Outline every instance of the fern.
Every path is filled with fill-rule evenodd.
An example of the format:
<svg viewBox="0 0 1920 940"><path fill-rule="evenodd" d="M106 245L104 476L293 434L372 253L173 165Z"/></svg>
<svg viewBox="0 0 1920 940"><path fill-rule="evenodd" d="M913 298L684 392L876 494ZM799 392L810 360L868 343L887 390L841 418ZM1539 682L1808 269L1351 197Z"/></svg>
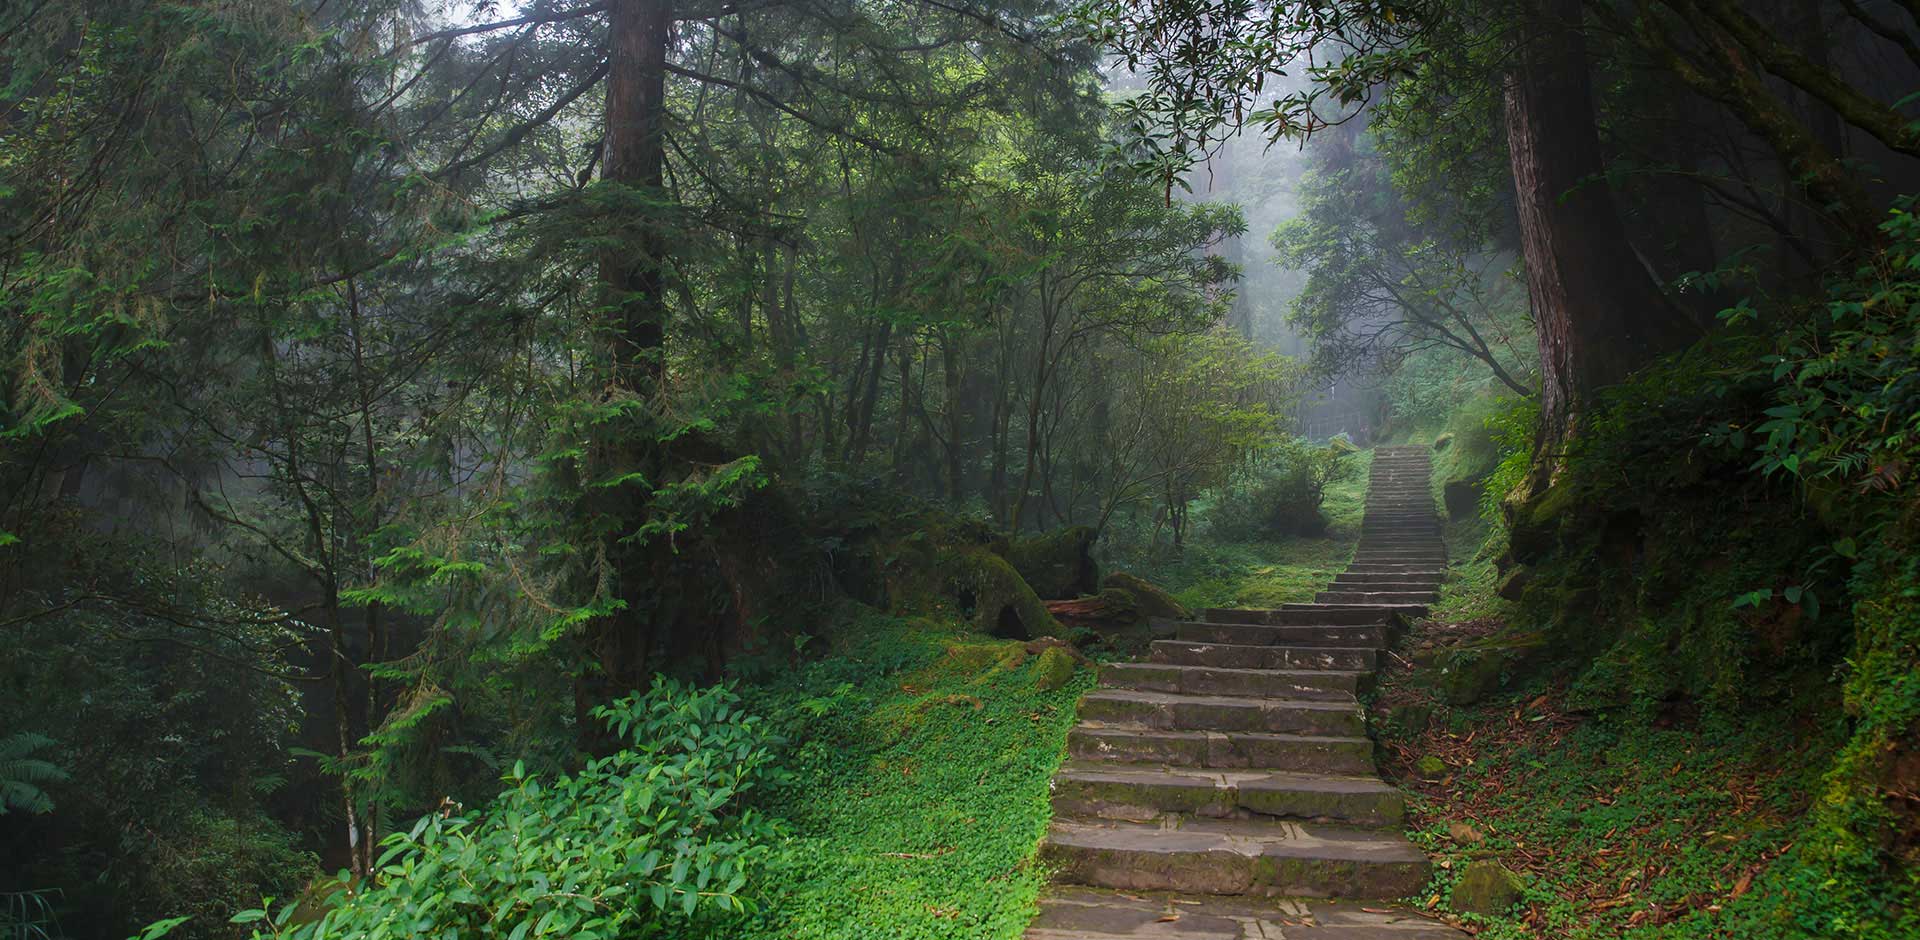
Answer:
<svg viewBox="0 0 1920 940"><path fill-rule="evenodd" d="M31 756L34 752L52 745L54 741L46 736L30 732L19 732L0 739L0 816L15 808L32 813L45 813L53 810L53 802L40 785L68 780L67 772L49 761Z"/></svg>

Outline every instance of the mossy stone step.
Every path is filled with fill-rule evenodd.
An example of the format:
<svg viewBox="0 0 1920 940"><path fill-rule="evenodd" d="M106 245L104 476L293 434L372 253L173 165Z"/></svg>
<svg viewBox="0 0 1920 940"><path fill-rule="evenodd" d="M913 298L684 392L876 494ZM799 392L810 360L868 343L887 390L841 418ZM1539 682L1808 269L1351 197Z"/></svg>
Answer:
<svg viewBox="0 0 1920 940"><path fill-rule="evenodd" d="M1062 885L1040 901L1040 913L1025 936L1026 940L1464 940L1467 935L1414 911L1382 907L1376 903L1297 899L1265 899L1130 892Z"/></svg>
<svg viewBox="0 0 1920 940"><path fill-rule="evenodd" d="M1099 682L1102 687L1203 695L1224 695L1351 702L1370 687L1371 674L1359 671L1238 669L1179 665L1147 662L1107 664L1100 667Z"/></svg>
<svg viewBox="0 0 1920 940"><path fill-rule="evenodd" d="M1092 762L1068 762L1054 780L1052 803L1056 815L1149 822L1173 815L1209 818L1288 818L1364 827L1399 826L1404 815L1405 801L1400 791L1375 777L1307 774L1263 769L1211 770L1177 767L1131 766Z"/></svg>
<svg viewBox="0 0 1920 940"><path fill-rule="evenodd" d="M1305 823L1186 819L1175 824L1057 819L1042 846L1042 858L1058 868L1057 881L1129 890L1165 890L1212 894L1301 897L1395 898L1418 892L1429 878L1429 860L1398 833Z"/></svg>
<svg viewBox="0 0 1920 940"><path fill-rule="evenodd" d="M1079 760L1208 768L1255 768L1278 767L1306 773L1361 774L1373 772L1372 741L1363 737L1340 737L1243 732L1226 733L1079 724L1068 732L1068 755Z"/></svg>
<svg viewBox="0 0 1920 940"><path fill-rule="evenodd" d="M1335 579L1329 590L1342 591L1422 592L1437 594L1439 587L1439 579L1413 580L1396 580L1356 579L1344 576Z"/></svg>
<svg viewBox="0 0 1920 940"><path fill-rule="evenodd" d="M1365 734L1365 718L1356 702L1275 699L1231 696L1207 696L1124 689L1099 689L1083 695L1078 706L1082 722L1166 730L1273 733L1356 738Z"/></svg>
<svg viewBox="0 0 1920 940"><path fill-rule="evenodd" d="M1437 602L1439 598L1437 591L1428 589L1399 591L1377 590L1353 591L1329 591L1316 593L1315 600L1320 603L1341 603L1377 605L1424 605Z"/></svg>
<svg viewBox="0 0 1920 940"><path fill-rule="evenodd" d="M1387 628L1382 622L1347 625L1300 625L1280 624L1193 622L1179 622L1175 629L1175 640L1242 645L1275 645L1309 647L1384 648L1387 644Z"/></svg>
<svg viewBox="0 0 1920 940"><path fill-rule="evenodd" d="M1333 626L1378 623L1385 621L1389 615L1385 613L1373 614L1348 610L1329 611L1325 619L1315 619L1313 609L1284 606L1280 608L1209 608L1203 614L1205 621L1213 623L1247 623L1277 625Z"/></svg>
<svg viewBox="0 0 1920 940"><path fill-rule="evenodd" d="M1353 563L1343 573L1348 575L1363 574L1378 574L1387 573L1399 575L1415 575L1425 577L1443 578L1446 572L1444 566L1431 564L1409 563Z"/></svg>
<svg viewBox="0 0 1920 940"><path fill-rule="evenodd" d="M1151 643L1150 659L1155 664L1201 666L1226 669L1276 670L1319 670L1372 672L1376 668L1376 648L1303 647L1247 645L1174 640L1156 640Z"/></svg>

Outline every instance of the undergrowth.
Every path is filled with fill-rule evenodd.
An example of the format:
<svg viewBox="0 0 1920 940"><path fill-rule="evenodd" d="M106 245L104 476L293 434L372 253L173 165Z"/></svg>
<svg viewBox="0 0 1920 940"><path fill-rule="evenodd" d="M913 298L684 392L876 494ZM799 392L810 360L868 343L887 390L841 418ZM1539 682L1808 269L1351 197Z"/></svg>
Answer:
<svg viewBox="0 0 1920 940"><path fill-rule="evenodd" d="M1387 738L1387 772L1409 791L1412 837L1437 863L1426 904L1445 911L1463 869L1475 858L1495 858L1524 877L1524 893L1516 909L1498 916L1463 915L1490 940L1530 937L1756 938L1782 936L1784 879L1803 877L1804 870L1768 864L1793 849L1822 771L1843 733L1831 711L1776 709L1733 722L1691 715L1684 708L1648 721L1613 712L1571 713L1562 688L1457 709L1439 708L1426 732ZM1416 765L1421 757L1437 758L1446 769L1422 774Z"/></svg>
<svg viewBox="0 0 1920 940"><path fill-rule="evenodd" d="M739 937L796 940L927 940L934 938L1012 940L1025 930L1046 875L1032 859L1050 818L1048 783L1060 760L1078 696L1093 680L1087 669L1056 691L1037 690L1035 659L1022 644L968 633L951 621L927 618L904 619L866 611L844 618L827 655L785 678L748 691L769 714L784 716L781 728L791 739L783 764L791 777L766 803L790 828L769 867L778 874L759 916Z"/></svg>
<svg viewBox="0 0 1920 940"><path fill-rule="evenodd" d="M1321 511L1328 523L1324 536L1300 537L1274 541L1232 542L1203 541L1190 544L1178 555L1141 562L1144 575L1165 587L1190 609L1213 607L1276 607L1283 603L1309 601L1349 564L1359 532L1373 452L1369 450L1345 455L1341 474L1325 487ZM1206 512L1232 512L1232 506L1207 507Z"/></svg>

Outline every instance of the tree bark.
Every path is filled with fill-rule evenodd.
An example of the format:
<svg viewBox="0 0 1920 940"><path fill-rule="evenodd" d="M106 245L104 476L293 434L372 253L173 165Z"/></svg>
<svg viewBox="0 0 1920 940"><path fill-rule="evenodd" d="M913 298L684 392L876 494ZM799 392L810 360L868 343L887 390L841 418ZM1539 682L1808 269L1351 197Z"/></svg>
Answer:
<svg viewBox="0 0 1920 940"><path fill-rule="evenodd" d="M662 450L643 424L637 431L629 420L599 423L589 468L590 480L607 479L638 472L646 483L609 487L600 510L620 523L602 536L601 548L612 571L612 591L625 605L591 624L586 640L593 662L583 666L575 691L582 747L601 751L612 743L584 710L645 683L651 651L656 648L653 555L646 546L623 541L651 509L647 485L656 483L664 463ZM609 61L606 87L603 180L654 200L664 197L665 76L671 31L669 0L616 0L609 9ZM610 402L636 398L644 404L654 398L665 372L666 302L664 294L667 248L659 219L642 219L632 235L602 252L598 271L605 304L598 332L602 343L604 394Z"/></svg>
<svg viewBox="0 0 1920 940"><path fill-rule="evenodd" d="M1631 248L1603 177L1586 53L1581 32L1579 0L1536 0L1523 23L1523 44L1505 88L1506 121L1529 294L1536 314L1542 375L1542 425L1536 443L1534 490L1548 482L1584 403L1597 388L1617 383L1659 354L1682 345L1695 335L1680 312L1659 292Z"/></svg>

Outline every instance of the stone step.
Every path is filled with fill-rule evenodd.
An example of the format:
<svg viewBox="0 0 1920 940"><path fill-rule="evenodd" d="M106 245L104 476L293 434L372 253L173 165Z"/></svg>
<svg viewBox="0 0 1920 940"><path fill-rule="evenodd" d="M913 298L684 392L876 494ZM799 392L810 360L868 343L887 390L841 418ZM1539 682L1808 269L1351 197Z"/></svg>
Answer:
<svg viewBox="0 0 1920 940"><path fill-rule="evenodd" d="M1102 687L1206 695L1219 695L1351 702L1371 687L1371 673L1358 671L1237 669L1178 665L1148 662L1107 664L1100 667L1099 682Z"/></svg>
<svg viewBox="0 0 1920 940"><path fill-rule="evenodd" d="M1220 769L1275 768L1296 772L1359 775L1374 772L1372 740L1364 737L1335 737L1252 732L1210 732L1080 724L1069 730L1067 749L1070 757L1079 760L1132 764L1148 764Z"/></svg>
<svg viewBox="0 0 1920 940"><path fill-rule="evenodd" d="M1418 571L1400 570L1378 571L1356 571L1349 569L1336 574L1334 583L1385 582L1425 582L1438 583L1445 580L1443 571L1438 570Z"/></svg>
<svg viewBox="0 0 1920 940"><path fill-rule="evenodd" d="M1382 604L1374 603L1348 604L1325 602L1300 602L1289 606L1324 611L1347 609L1366 609L1389 612L1395 617L1402 621L1427 617L1428 604Z"/></svg>
<svg viewBox="0 0 1920 940"><path fill-rule="evenodd" d="M1432 567L1443 567L1445 563L1445 553L1441 550L1431 550L1363 549L1356 552L1353 558L1353 564L1425 564Z"/></svg>
<svg viewBox="0 0 1920 940"><path fill-rule="evenodd" d="M1427 858L1402 836L1371 830L1305 823L1188 819L1173 824L1069 819L1055 821L1040 852L1043 860L1055 866L1057 882L1133 890L1166 890L1210 894L1302 897L1399 898L1421 890L1430 874Z"/></svg>
<svg viewBox="0 0 1920 940"><path fill-rule="evenodd" d="M1346 702L1196 695L1120 689L1098 689L1083 695L1078 706L1081 722L1109 726L1121 725L1159 730L1185 730L1209 732L1251 732L1336 737L1365 736L1365 716L1356 703Z"/></svg>
<svg viewBox="0 0 1920 940"><path fill-rule="evenodd" d="M1254 623L1276 625L1302 625L1325 626L1379 623L1385 619L1385 615L1369 616L1363 612L1341 611L1328 614L1331 619L1314 619L1310 613L1289 605L1279 609L1223 608L1209 608L1202 613L1206 621L1213 623Z"/></svg>
<svg viewBox="0 0 1920 940"><path fill-rule="evenodd" d="M1376 668L1376 648L1297 647L1223 644L1172 640L1153 640L1151 646L1150 658L1154 664L1198 666L1225 669L1284 670L1317 670L1370 672Z"/></svg>
<svg viewBox="0 0 1920 940"><path fill-rule="evenodd" d="M1024 936L1025 940L1465 940L1468 935L1412 910L1329 900L1236 898L1158 893L1125 893L1079 886L1055 886L1039 902L1039 915Z"/></svg>
<svg viewBox="0 0 1920 940"><path fill-rule="evenodd" d="M1279 817L1334 822L1351 826L1388 827L1401 825L1406 801L1400 791L1375 777L1307 774L1262 769L1209 771L1195 768L1138 766L1091 762L1068 762L1054 779L1052 805L1056 815L1143 822L1176 815L1209 818Z"/></svg>
<svg viewBox="0 0 1920 940"><path fill-rule="evenodd" d="M1384 574L1444 577L1445 565L1406 563L1351 563L1343 573L1348 574Z"/></svg>
<svg viewBox="0 0 1920 940"><path fill-rule="evenodd" d="M1439 600L1438 592L1430 589L1393 591L1382 589L1371 589L1363 591L1347 591L1337 590L1316 593L1315 601L1321 603L1337 603L1379 605L1423 605L1435 603Z"/></svg>
<svg viewBox="0 0 1920 940"><path fill-rule="evenodd" d="M1383 648L1388 644L1385 623L1310 626L1279 624L1183 622L1177 624L1174 639L1184 641L1246 645L1274 645L1308 647Z"/></svg>
<svg viewBox="0 0 1920 940"><path fill-rule="evenodd" d="M1334 578L1329 590L1344 591L1428 592L1437 593L1440 579L1393 579L1363 575L1341 575Z"/></svg>
<svg viewBox="0 0 1920 940"><path fill-rule="evenodd" d="M1444 552L1446 548L1444 541L1438 538L1430 538L1414 536L1373 537L1363 536L1356 546L1356 554L1377 551L1431 551Z"/></svg>

